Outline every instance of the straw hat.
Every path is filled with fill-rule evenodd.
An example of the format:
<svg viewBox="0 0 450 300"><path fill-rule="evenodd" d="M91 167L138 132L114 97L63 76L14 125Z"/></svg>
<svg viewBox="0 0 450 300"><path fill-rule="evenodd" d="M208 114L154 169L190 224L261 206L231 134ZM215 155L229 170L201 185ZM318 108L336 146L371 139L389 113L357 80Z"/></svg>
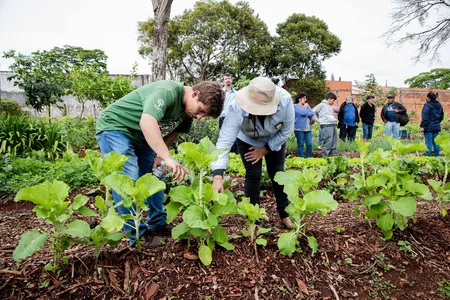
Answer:
<svg viewBox="0 0 450 300"><path fill-rule="evenodd" d="M239 106L245 111L253 115L270 115L274 114L277 110L278 105L280 101L280 96L276 89L276 85L272 82L270 78L264 77L257 77L250 81L247 87L243 88L236 93L235 99Z"/></svg>

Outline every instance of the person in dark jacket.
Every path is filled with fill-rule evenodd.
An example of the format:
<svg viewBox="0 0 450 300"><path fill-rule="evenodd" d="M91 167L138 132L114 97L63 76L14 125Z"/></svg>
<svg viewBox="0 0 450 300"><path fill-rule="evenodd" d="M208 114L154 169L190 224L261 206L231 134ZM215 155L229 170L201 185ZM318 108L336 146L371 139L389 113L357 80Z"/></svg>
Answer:
<svg viewBox="0 0 450 300"><path fill-rule="evenodd" d="M375 119L375 115L376 109L374 101L375 101L375 97L372 95L368 95L366 99L368 100L361 106L359 115L361 120L363 131L363 137L364 141L370 140L372 138L373 126Z"/></svg>
<svg viewBox="0 0 450 300"><path fill-rule="evenodd" d="M345 101L340 107L338 118L338 122L339 120L338 126L340 130L339 138L342 140L349 139L347 140L352 141L355 139L357 127L360 120L358 113L357 107L354 103L354 100L352 96L348 96Z"/></svg>
<svg viewBox="0 0 450 300"><path fill-rule="evenodd" d="M438 135L441 130L441 126L440 124L444 117L443 106L436 100L438 95L439 94L432 92L428 92L426 102L422 110L422 120L420 124L420 131L424 132L425 142L428 149L426 153L427 156L431 156L432 147L434 150L434 156L439 156L440 148L435 142L435 139Z"/></svg>
<svg viewBox="0 0 450 300"><path fill-rule="evenodd" d="M390 136L392 135L394 139L399 139L400 124L398 118L398 114L406 113L406 108L400 103L394 101L395 97L394 95L387 95L388 103L383 106L381 113L381 117L385 125L385 136Z"/></svg>

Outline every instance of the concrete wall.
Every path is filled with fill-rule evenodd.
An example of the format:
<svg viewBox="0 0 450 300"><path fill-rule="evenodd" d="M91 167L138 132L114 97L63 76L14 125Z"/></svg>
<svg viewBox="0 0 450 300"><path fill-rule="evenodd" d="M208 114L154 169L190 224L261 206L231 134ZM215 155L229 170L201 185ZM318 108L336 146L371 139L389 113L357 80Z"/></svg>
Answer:
<svg viewBox="0 0 450 300"><path fill-rule="evenodd" d="M7 80L7 77L13 75L13 72L7 71L0 71L0 98L7 98L17 102L21 106L24 111L28 111L32 116L48 116L48 109L46 108L41 112L35 111L32 107L26 106L26 98L23 90L13 85L13 82ZM67 115L76 117L81 115L81 105L72 95L62 97L67 113ZM83 117L90 116L97 118L101 111L101 107L97 101L86 101L84 110ZM134 82L137 87L142 86L150 82L150 75L136 75ZM52 117L59 117L63 116L63 112L57 106L52 106L50 110ZM111 74L112 77L118 77L118 74ZM130 75L124 75L129 78Z"/></svg>

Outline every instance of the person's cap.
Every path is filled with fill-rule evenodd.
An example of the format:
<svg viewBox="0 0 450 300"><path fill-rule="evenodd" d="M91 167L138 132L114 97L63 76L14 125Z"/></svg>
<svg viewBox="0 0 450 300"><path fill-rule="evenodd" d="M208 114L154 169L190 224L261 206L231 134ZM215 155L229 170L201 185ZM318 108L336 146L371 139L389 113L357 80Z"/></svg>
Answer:
<svg viewBox="0 0 450 300"><path fill-rule="evenodd" d="M347 96L346 98L346 102L349 103L353 103L354 101L353 97L351 96Z"/></svg>
<svg viewBox="0 0 450 300"><path fill-rule="evenodd" d="M390 94L386 96L388 97L386 98L390 99L394 99L396 97L394 95Z"/></svg>
<svg viewBox="0 0 450 300"><path fill-rule="evenodd" d="M256 115L270 115L274 114L277 110L278 105L280 101L280 96L276 89L276 85L272 81L270 78L264 77L256 77L250 81L249 85L236 92L235 99L238 105L245 111L251 114Z"/></svg>

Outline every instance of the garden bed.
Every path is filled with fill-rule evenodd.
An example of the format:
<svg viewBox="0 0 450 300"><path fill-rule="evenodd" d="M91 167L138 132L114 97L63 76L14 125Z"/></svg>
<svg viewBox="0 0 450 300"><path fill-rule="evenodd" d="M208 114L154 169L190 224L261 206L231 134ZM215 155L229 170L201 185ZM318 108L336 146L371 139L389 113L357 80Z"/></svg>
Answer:
<svg viewBox="0 0 450 300"><path fill-rule="evenodd" d="M308 231L319 241L319 252L312 256L305 240L301 244L303 253L287 257L279 253L276 241L281 232L273 198L270 194L262 198L262 206L267 210L273 230L268 238L268 246L258 248L260 263L256 264L252 246L247 239L238 236L245 223L244 217L235 215L224 217L223 224L237 249L230 251L219 248L213 253L213 264L209 267L203 266L197 258L196 244L188 248L186 242L169 240L157 248L130 249L124 239L118 247L106 247L96 264L91 248L78 245L69 248L64 254L70 259L59 274L46 272L43 267L52 258L49 249L44 249L17 264L12 260L12 253L22 233L28 230L47 226L42 219L36 218L29 205L13 207L10 202L3 202L0 207L0 298L7 299L39 298L66 299L96 298L101 299L218 299L338 299L381 299L389 297L395 299L445 299L437 283L447 284L450 279L450 218L440 218L437 202L431 201L420 201L415 216L417 220L415 224L411 223L405 231L396 231L392 240L382 241L382 235L376 226L371 227L363 218L353 216L354 202L343 202L327 218L311 216ZM396 245L400 241L407 241L406 246Z"/></svg>

